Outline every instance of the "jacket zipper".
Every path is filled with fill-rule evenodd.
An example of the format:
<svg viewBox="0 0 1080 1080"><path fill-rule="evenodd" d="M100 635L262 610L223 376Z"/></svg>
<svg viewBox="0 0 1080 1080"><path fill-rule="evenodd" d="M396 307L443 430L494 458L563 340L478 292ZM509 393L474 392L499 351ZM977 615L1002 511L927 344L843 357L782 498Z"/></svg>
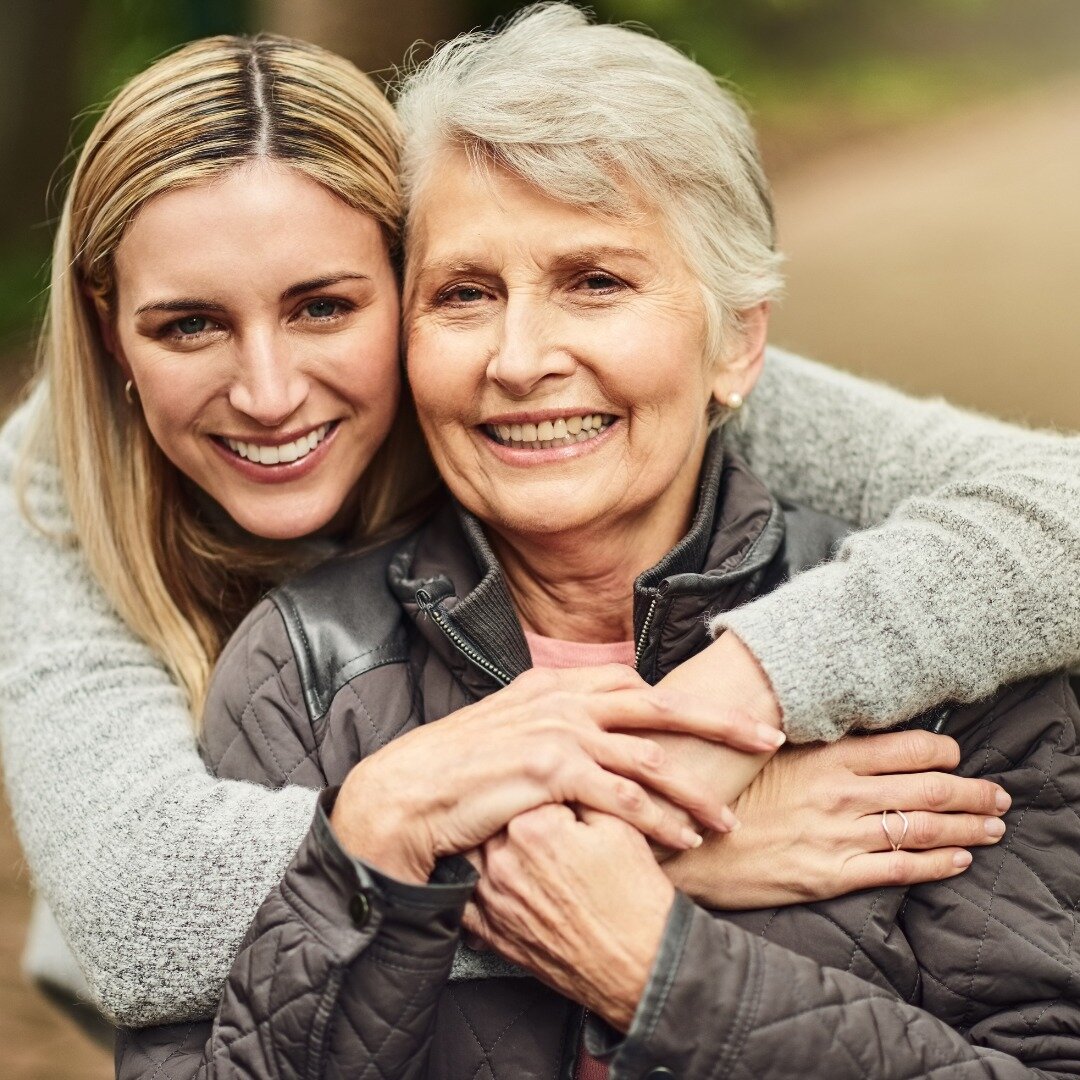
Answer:
<svg viewBox="0 0 1080 1080"><path fill-rule="evenodd" d="M648 634L654 615L655 611L660 599L660 592L658 591L654 596L647 611L638 640L635 652L635 669L640 668L640 665L647 639Z"/></svg>
<svg viewBox="0 0 1080 1080"><path fill-rule="evenodd" d="M428 614L454 647L472 663L499 682L501 686L506 686L512 681L512 677L489 660L455 629L450 620L425 590L418 590L415 595L418 603L423 611Z"/></svg>

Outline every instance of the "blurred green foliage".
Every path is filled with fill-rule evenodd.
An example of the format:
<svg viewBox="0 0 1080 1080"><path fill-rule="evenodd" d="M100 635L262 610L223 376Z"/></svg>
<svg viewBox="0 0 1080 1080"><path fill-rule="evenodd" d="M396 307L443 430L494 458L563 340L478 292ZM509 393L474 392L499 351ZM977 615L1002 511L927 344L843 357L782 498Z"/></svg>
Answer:
<svg viewBox="0 0 1080 1080"><path fill-rule="evenodd" d="M52 130L41 124L35 134L45 145L45 158L56 165L52 175L32 178L42 195L29 204L31 219L9 223L0 241L0 350L23 350L43 308L52 225L56 218L69 170L79 147L105 103L123 81L163 53L188 39L218 33L243 32L251 23L255 6L249 0L84 0L77 20L56 20L51 29L56 36L70 35L68 55L73 56L73 71L67 72L71 98L65 114L75 119L55 125ZM29 71L29 78L52 78L52 72ZM56 41L58 53L64 56L63 43Z"/></svg>
<svg viewBox="0 0 1080 1080"><path fill-rule="evenodd" d="M1075 63L1075 42L1080 31L1080 3L1073 0L612 0L592 0L600 18L641 22L738 86L764 134L766 158L773 171L846 137L924 118L947 106L975 99ZM261 28L267 16L268 0L63 0L80 14L49 26L57 56L70 57L64 122L41 123L38 136L50 168L69 154L52 179L54 192L61 192L72 157L103 102L124 79L176 44L199 36ZM48 176L28 177L35 199L16 229L8 223L0 240L0 353L25 342L43 294L51 222L58 211L55 195L46 211L42 197ZM440 0L458 11L460 28L483 26L523 5L502 0ZM36 16L36 0L6 0L7 4ZM363 15L356 21L356 34L364 33ZM396 17L380 6L378 18Z"/></svg>

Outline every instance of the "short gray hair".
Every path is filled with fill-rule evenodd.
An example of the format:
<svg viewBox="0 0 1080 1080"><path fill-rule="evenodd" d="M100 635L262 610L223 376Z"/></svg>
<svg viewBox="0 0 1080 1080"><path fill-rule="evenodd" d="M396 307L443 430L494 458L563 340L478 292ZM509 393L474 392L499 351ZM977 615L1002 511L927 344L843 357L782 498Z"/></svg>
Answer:
<svg viewBox="0 0 1080 1080"><path fill-rule="evenodd" d="M705 69L668 44L629 27L591 23L588 14L566 3L533 4L491 31L466 34L442 45L433 57L402 79L396 103L406 136L402 176L410 204L426 182L441 151L461 148L478 167L501 166L555 200L607 214L626 217L641 200L671 226L677 246L702 285L710 357L722 357L728 331L741 312L776 296L782 286L771 199L749 118L735 99Z"/></svg>

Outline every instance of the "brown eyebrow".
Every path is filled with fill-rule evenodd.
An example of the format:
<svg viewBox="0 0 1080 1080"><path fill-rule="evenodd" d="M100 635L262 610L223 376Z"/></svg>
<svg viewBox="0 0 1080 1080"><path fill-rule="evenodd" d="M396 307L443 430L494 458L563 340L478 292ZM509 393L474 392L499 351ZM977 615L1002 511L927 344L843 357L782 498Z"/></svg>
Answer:
<svg viewBox="0 0 1080 1080"><path fill-rule="evenodd" d="M143 305L134 311L136 316L149 312L179 313L208 311L218 313L224 312L224 307L216 302L194 298L159 301Z"/></svg>
<svg viewBox="0 0 1080 1080"><path fill-rule="evenodd" d="M357 272L345 272L306 280L291 286L280 295L282 300L292 299L304 294L322 289L328 288L345 281L367 281L371 279L368 275Z"/></svg>
<svg viewBox="0 0 1080 1080"><path fill-rule="evenodd" d="M214 301L195 298L179 298L153 302L140 306L135 312L135 316L153 312L176 314L200 312L225 313L225 307ZM306 280L292 285L281 294L281 301L289 300L313 291L330 287L344 281L355 280L370 281L370 276L356 272L345 272Z"/></svg>

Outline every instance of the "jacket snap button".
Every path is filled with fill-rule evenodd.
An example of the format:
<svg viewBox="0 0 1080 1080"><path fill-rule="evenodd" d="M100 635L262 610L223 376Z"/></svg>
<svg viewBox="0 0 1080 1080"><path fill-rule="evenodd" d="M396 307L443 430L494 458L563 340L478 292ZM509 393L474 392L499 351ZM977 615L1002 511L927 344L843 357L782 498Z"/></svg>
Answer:
<svg viewBox="0 0 1080 1080"><path fill-rule="evenodd" d="M370 920L371 914L371 904L368 895L364 892L356 892L349 901L349 912L354 925L358 929L364 929Z"/></svg>
<svg viewBox="0 0 1080 1080"><path fill-rule="evenodd" d="M652 1069L647 1075L645 1080L675 1080L675 1075L672 1070L663 1066Z"/></svg>

